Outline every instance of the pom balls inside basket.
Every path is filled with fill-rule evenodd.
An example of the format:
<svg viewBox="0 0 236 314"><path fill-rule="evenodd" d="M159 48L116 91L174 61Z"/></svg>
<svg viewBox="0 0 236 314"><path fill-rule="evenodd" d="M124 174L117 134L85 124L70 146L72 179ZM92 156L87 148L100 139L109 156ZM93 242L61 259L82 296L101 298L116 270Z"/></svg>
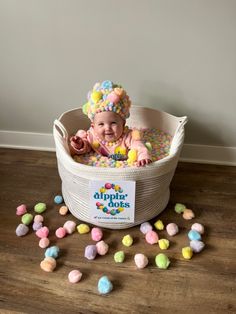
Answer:
<svg viewBox="0 0 236 314"><path fill-rule="evenodd" d="M147 166L143 167L110 168L94 167L78 163L74 161L70 154L68 144L68 138L72 135L76 133L78 129L88 129L90 125L90 121L83 113L81 108L68 111L62 114L58 120L55 120L53 131L56 148L56 153L58 165L58 169L62 182L62 192L65 203L69 208L70 212L79 219L86 222L103 227L113 229L122 229L130 227L152 219L164 210L169 200L170 193L169 187L175 171L184 139L184 126L187 121L187 117L176 117L170 114L153 109L136 106L131 107L130 118L126 120L129 127L142 128L155 128L169 134L173 137L170 149L168 156ZM90 180L125 181L136 181L135 210L135 219L134 223L126 222L102 222L94 221L90 218L89 211L90 202L89 197L89 184Z"/></svg>

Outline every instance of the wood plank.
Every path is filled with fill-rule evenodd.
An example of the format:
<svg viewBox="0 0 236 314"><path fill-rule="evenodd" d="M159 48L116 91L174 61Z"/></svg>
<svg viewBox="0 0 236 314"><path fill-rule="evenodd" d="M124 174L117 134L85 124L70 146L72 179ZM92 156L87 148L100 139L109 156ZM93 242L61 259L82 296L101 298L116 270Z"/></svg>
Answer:
<svg viewBox="0 0 236 314"><path fill-rule="evenodd" d="M179 163L171 185L171 195L169 203L165 211L159 215L158 219L162 219L164 223L175 222L180 226L180 233L174 237L169 237L164 230L159 233L160 237L168 238L171 242L170 249L165 252L172 261L168 270L159 270L155 265L155 255L161 252L157 245L148 245L139 230L139 226L126 230L113 230L104 229L104 240L110 245L109 254L88 262L83 256L85 245L93 243L89 234L83 235L76 233L58 241L54 234L56 229L70 219L80 222L70 214L63 218L58 213L59 206L53 203L54 196L60 193L60 179L58 174L55 153L23 150L0 149L0 186L1 214L0 225L1 234L0 241L0 305L1 313L122 313L183 313L236 313L235 295L236 247L235 241L236 227L236 167L183 163ZM57 244L61 250L56 270L52 273L45 273L38 267L44 255L44 250L38 247L38 240L32 230L26 237L19 238L15 234L15 229L21 219L15 215L16 207L24 202L33 214L33 206L40 201L46 202L48 207L44 215L46 225L50 227L50 238L52 246ZM206 231L203 237L206 247L202 253L194 255L191 261L184 260L181 254L181 247L188 245L187 233L193 222L199 222L205 225ZM97 280L104 274L108 275L114 284L114 289L108 296L100 296L97 291ZM173 211L175 202L182 202L195 211L196 218L191 221L187 221ZM134 253L145 253L149 259L149 266L142 270L137 270L133 261ZM67 279L69 271L78 267L84 274L79 284L70 284ZM126 261L119 265L115 264L113 256L116 251L123 249L126 253ZM123 247L121 243L122 236L129 233L134 237L134 245L129 248Z"/></svg>

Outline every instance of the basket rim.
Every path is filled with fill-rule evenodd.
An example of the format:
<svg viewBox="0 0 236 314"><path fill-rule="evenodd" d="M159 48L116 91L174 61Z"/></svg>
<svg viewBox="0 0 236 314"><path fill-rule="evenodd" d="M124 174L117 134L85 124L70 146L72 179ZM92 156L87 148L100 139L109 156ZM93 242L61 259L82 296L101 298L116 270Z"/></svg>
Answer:
<svg viewBox="0 0 236 314"><path fill-rule="evenodd" d="M138 167L136 166L116 168L106 167L96 167L76 162L69 153L64 148L64 156L66 160L74 170L79 171L84 171L87 173L94 173L95 169L97 173L106 175L110 173L113 174L117 174L122 171L123 174L137 174L145 176L147 173L147 171L150 172L169 163L177 158L177 156L180 151L181 145L177 150L170 152L169 155L159 160L157 160L143 167ZM134 105L132 106L134 109L143 110L155 111L173 118L179 120L179 127L177 127L177 130L182 133L181 139L184 137L184 126L187 121L187 116L178 117L166 112L157 109L146 107ZM56 147L56 152L58 149L58 141L63 145L64 138L58 139L56 127L54 122L53 130ZM58 119L60 121L65 115L79 110L82 114L82 107L76 107L78 108L71 109L62 113ZM60 159L60 155L56 157ZM174 136L171 140L173 141ZM182 139L182 143L180 142L182 145L183 141Z"/></svg>

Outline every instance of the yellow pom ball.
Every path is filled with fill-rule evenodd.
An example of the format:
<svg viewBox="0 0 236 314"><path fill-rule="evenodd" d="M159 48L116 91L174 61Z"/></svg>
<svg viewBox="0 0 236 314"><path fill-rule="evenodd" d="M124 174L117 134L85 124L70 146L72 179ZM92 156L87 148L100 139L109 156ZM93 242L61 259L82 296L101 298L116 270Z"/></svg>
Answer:
<svg viewBox="0 0 236 314"><path fill-rule="evenodd" d="M83 234L89 233L90 231L90 227L86 224L79 224L77 227L77 229L78 233Z"/></svg>
<svg viewBox="0 0 236 314"><path fill-rule="evenodd" d="M124 211L124 208L122 207L118 207L118 211L120 212Z"/></svg>
<svg viewBox="0 0 236 314"><path fill-rule="evenodd" d="M126 155L126 148L124 147L119 146L117 147L116 147L114 151L116 155L117 154Z"/></svg>
<svg viewBox="0 0 236 314"><path fill-rule="evenodd" d="M169 240L165 239L160 239L158 242L160 249L165 250L169 248Z"/></svg>
<svg viewBox="0 0 236 314"><path fill-rule="evenodd" d="M131 149L128 153L128 162L133 162L137 161L138 153L137 155L137 150L133 149Z"/></svg>
<svg viewBox="0 0 236 314"><path fill-rule="evenodd" d="M129 247L133 244L133 238L129 235L127 235L123 237L122 242L123 245Z"/></svg>
<svg viewBox="0 0 236 314"><path fill-rule="evenodd" d="M102 97L102 93L99 91L93 91L91 95L91 98L94 103L97 103Z"/></svg>
<svg viewBox="0 0 236 314"><path fill-rule="evenodd" d="M104 188L100 188L100 193L105 193L106 191L106 189Z"/></svg>
<svg viewBox="0 0 236 314"><path fill-rule="evenodd" d="M160 220L156 221L156 223L154 225L157 230L163 230L164 229L164 225L162 221Z"/></svg>
<svg viewBox="0 0 236 314"><path fill-rule="evenodd" d="M182 248L182 254L185 259L191 259L193 255L193 252L191 247L186 247Z"/></svg>

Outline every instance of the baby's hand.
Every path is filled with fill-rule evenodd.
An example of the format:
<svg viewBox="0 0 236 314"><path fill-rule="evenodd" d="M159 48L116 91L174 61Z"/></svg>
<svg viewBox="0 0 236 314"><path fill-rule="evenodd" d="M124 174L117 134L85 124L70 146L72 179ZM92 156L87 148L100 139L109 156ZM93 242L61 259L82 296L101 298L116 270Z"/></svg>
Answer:
<svg viewBox="0 0 236 314"><path fill-rule="evenodd" d="M152 160L148 159L141 159L143 160L139 160L137 163L137 165L138 167L147 165L148 164L152 163Z"/></svg>
<svg viewBox="0 0 236 314"><path fill-rule="evenodd" d="M70 145L76 150L81 150L79 149L83 148L84 143L82 139L80 137L76 136L72 136L70 139Z"/></svg>

